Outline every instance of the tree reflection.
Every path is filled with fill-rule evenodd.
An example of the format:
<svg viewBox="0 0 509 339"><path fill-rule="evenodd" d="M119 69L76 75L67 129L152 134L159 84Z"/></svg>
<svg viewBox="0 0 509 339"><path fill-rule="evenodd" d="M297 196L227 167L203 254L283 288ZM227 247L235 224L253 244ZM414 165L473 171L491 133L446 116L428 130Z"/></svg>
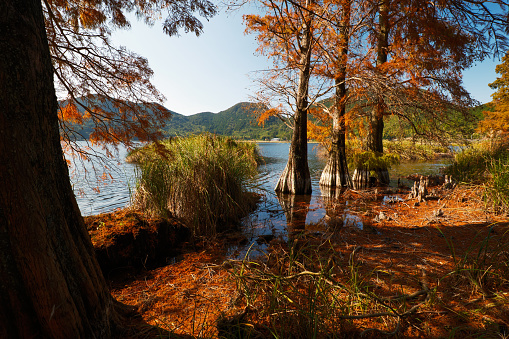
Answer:
<svg viewBox="0 0 509 339"><path fill-rule="evenodd" d="M344 202L340 203L340 196L344 193L345 189L329 187L320 185L320 189L322 197L322 203L326 212L324 220L330 230L334 230L338 228L343 226Z"/></svg>
<svg viewBox="0 0 509 339"><path fill-rule="evenodd" d="M297 235L305 230L306 226L306 220L309 209L311 199L311 195L299 195L280 193L280 191L277 195L278 200L285 214L286 218L288 231L288 235L289 239L293 239Z"/></svg>

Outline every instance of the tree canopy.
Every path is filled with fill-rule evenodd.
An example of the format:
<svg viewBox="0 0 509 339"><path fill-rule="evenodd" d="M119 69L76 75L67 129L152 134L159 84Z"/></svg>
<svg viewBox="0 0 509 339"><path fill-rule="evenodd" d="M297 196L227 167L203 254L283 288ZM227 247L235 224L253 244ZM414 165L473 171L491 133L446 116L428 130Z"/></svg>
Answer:
<svg viewBox="0 0 509 339"><path fill-rule="evenodd" d="M199 35L202 31L203 25L197 16L207 19L216 14L216 6L207 0L143 0L134 2L125 0L116 1L108 0L43 0L43 10L55 77L55 85L58 95L65 100L59 110L61 133L64 141L75 139L73 126L87 120L93 124L94 130L90 137L90 141L113 144L122 143L129 145L134 138L142 140L154 139L161 135L160 130L170 116L170 112L159 105L164 101L164 96L149 82L153 72L145 58L129 51L124 46L117 47L110 40L112 30L130 28L129 16L132 12L138 19L150 25L163 18L163 31L169 35L178 35L181 30ZM138 103L154 103L145 111ZM98 102L97 97L104 99Z"/></svg>

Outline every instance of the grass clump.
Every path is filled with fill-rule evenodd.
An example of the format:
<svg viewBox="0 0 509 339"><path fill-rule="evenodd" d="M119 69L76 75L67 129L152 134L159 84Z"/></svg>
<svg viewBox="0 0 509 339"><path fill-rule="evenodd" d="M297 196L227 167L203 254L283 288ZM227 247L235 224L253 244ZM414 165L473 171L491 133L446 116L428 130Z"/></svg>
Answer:
<svg viewBox="0 0 509 339"><path fill-rule="evenodd" d="M485 200L491 207L501 212L509 213L509 140L504 139L494 141L492 140L479 142L457 154L453 163L445 169L446 174L452 175L455 180L460 182L484 186L485 190Z"/></svg>
<svg viewBox="0 0 509 339"><path fill-rule="evenodd" d="M509 240L509 230L497 235L493 227L497 224L491 224L486 236L478 233L472 240L465 251L460 254L457 251L453 240L448 238L442 233L450 250L454 263L454 269L443 278L452 278L457 286L462 286L472 294L480 293L484 296L490 296L495 295L504 288L503 287L508 285L509 264L506 259Z"/></svg>
<svg viewBox="0 0 509 339"><path fill-rule="evenodd" d="M138 152L137 158L139 169L137 188L133 201L133 205L153 215L164 217L174 216L180 219L191 228L195 236L212 235L237 222L253 208L256 200L248 191L249 181L257 174L258 151L255 144L237 142L229 138L205 134L183 138L172 138L155 145L151 145Z"/></svg>

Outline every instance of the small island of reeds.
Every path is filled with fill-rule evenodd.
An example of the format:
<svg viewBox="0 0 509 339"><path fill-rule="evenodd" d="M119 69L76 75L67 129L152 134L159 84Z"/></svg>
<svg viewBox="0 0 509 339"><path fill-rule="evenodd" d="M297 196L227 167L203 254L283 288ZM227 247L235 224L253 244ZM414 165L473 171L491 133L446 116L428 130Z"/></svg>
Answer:
<svg viewBox="0 0 509 339"><path fill-rule="evenodd" d="M251 180L257 173L257 167L260 157L256 144L252 143L237 142L231 138L207 134L182 138L178 137L147 145L132 152L127 156L127 161L137 163L139 167L138 181L133 197L133 206L150 215L162 217L175 217L181 220L189 227L195 236L215 234L235 225L239 220L254 208L258 199L248 188Z"/></svg>

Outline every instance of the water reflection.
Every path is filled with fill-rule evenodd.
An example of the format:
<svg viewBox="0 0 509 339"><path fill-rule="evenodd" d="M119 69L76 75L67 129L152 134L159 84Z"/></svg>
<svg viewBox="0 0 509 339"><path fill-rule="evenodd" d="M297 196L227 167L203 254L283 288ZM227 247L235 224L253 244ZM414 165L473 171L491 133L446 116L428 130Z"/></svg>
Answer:
<svg viewBox="0 0 509 339"><path fill-rule="evenodd" d="M326 211L324 219L329 231L336 231L343 227L354 227L362 230L364 227L362 220L359 216L352 214L349 208L349 201L340 200L346 190L320 186L322 197L323 205Z"/></svg>
<svg viewBox="0 0 509 339"><path fill-rule="evenodd" d="M292 239L292 238L306 230L306 219L309 211L311 199L311 195L298 195L278 193L277 196L280 205L285 214L287 227L288 238Z"/></svg>

